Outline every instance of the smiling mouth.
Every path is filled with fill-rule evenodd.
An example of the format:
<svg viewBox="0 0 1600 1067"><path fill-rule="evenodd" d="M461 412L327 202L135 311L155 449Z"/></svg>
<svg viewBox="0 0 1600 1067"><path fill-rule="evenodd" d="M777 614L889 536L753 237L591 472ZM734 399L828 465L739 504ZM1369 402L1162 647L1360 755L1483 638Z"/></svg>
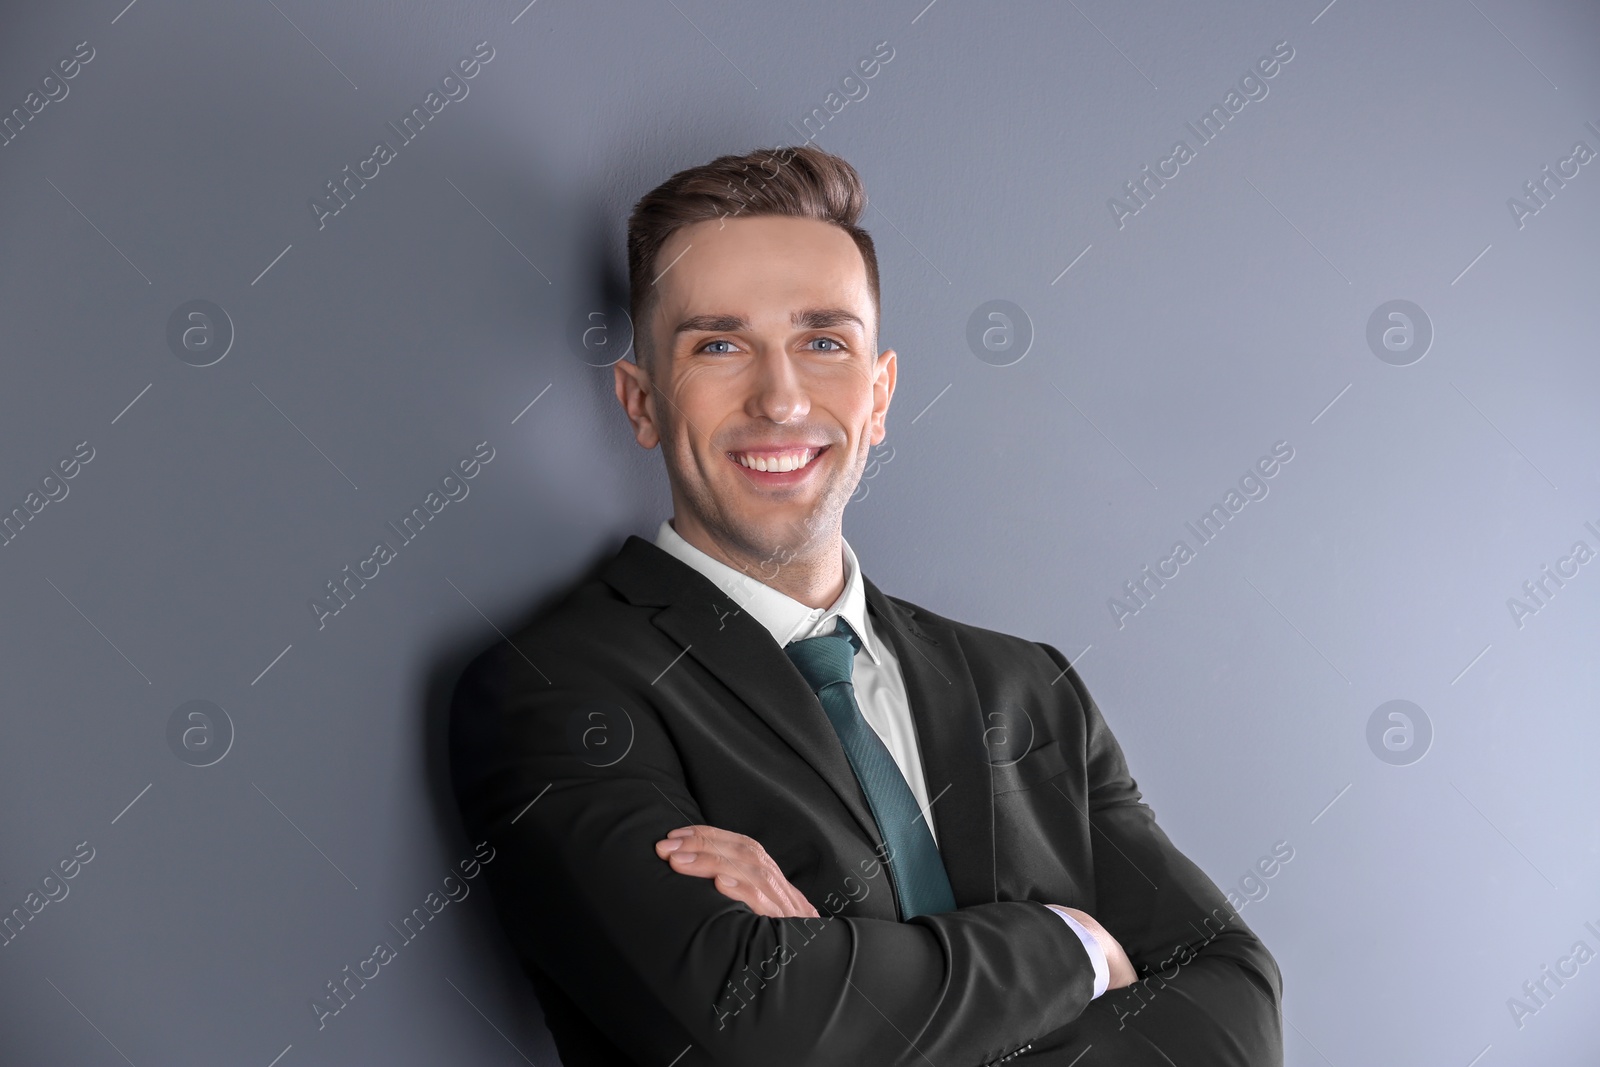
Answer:
<svg viewBox="0 0 1600 1067"><path fill-rule="evenodd" d="M747 469L770 474L790 473L807 468L828 446L812 448L800 448L774 452L728 452L729 458Z"/></svg>

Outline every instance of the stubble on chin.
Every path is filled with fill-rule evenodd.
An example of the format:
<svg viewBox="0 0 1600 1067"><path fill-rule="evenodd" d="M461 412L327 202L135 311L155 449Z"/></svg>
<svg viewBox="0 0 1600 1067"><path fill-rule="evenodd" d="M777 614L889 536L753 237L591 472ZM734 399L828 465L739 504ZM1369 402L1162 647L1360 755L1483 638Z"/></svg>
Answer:
<svg viewBox="0 0 1600 1067"><path fill-rule="evenodd" d="M823 566L825 561L810 558L816 550L842 528L842 514L859 481L860 469L838 473L824 489L815 506L799 518L787 521L774 533L768 525L752 532L745 547L750 558L758 561L755 576L769 582L784 568L792 565ZM864 450L853 462L852 468L864 468Z"/></svg>
<svg viewBox="0 0 1600 1067"><path fill-rule="evenodd" d="M695 508L698 519L732 559L736 568L760 581L770 582L784 569L797 566L819 566L824 562L812 558L818 545L824 543L841 527L843 511L859 480L859 470L853 478L849 471L836 476L826 487L814 506L799 518L783 520L775 528L771 521L741 521L724 508L705 483L680 485L680 490ZM855 458L854 467L864 467L864 451Z"/></svg>

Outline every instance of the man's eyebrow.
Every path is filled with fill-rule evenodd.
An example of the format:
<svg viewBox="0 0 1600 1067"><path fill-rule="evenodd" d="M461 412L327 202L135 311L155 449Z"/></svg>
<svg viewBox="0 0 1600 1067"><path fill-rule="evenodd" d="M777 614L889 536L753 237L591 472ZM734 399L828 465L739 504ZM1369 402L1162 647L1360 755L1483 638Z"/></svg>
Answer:
<svg viewBox="0 0 1600 1067"><path fill-rule="evenodd" d="M750 329L750 324L740 316L728 314L704 314L690 317L680 322L674 330L674 335L686 332L731 332Z"/></svg>
<svg viewBox="0 0 1600 1067"><path fill-rule="evenodd" d="M864 331L866 326L857 315L845 308L809 308L793 312L790 317L791 323L797 329L817 329L835 327L851 324ZM703 314L690 317L679 323L673 331L674 335L689 332L733 332L751 329L750 323L739 315L731 314Z"/></svg>
<svg viewBox="0 0 1600 1067"><path fill-rule="evenodd" d="M852 324L864 331L866 326L857 315L843 308L812 308L794 312L791 316L791 324L797 328L810 329L828 328Z"/></svg>

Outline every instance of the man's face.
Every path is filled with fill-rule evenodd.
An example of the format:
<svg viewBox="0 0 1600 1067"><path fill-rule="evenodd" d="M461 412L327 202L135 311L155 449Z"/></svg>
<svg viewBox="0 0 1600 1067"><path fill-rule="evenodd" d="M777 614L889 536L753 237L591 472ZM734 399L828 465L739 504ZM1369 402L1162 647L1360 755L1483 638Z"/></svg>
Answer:
<svg viewBox="0 0 1600 1067"><path fill-rule="evenodd" d="M884 422L895 380L895 352L874 353L877 325L863 259L847 232L827 222L786 217L755 217L701 222L676 231L658 254L655 304L644 324L652 343L649 376L629 362L615 364L617 392L644 448L660 443L674 496L675 526L681 534L702 533L729 554L752 561L788 558L831 540L864 469L869 448L886 437Z"/></svg>

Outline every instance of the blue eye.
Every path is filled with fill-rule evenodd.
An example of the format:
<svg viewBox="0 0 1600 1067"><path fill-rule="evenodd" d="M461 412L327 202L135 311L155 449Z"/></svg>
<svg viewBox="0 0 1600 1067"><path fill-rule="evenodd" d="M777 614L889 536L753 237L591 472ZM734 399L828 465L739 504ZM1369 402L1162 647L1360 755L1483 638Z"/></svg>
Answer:
<svg viewBox="0 0 1600 1067"><path fill-rule="evenodd" d="M835 349L828 349L828 351L840 351L844 349L843 345L835 339L827 337L814 338L812 343L819 342L825 342L837 346Z"/></svg>
<svg viewBox="0 0 1600 1067"><path fill-rule="evenodd" d="M706 342L706 345L702 346L702 351L708 350L713 345L731 345L731 342L721 339ZM717 352L716 354L726 354L726 352ZM731 347L730 349L726 351L731 351Z"/></svg>

